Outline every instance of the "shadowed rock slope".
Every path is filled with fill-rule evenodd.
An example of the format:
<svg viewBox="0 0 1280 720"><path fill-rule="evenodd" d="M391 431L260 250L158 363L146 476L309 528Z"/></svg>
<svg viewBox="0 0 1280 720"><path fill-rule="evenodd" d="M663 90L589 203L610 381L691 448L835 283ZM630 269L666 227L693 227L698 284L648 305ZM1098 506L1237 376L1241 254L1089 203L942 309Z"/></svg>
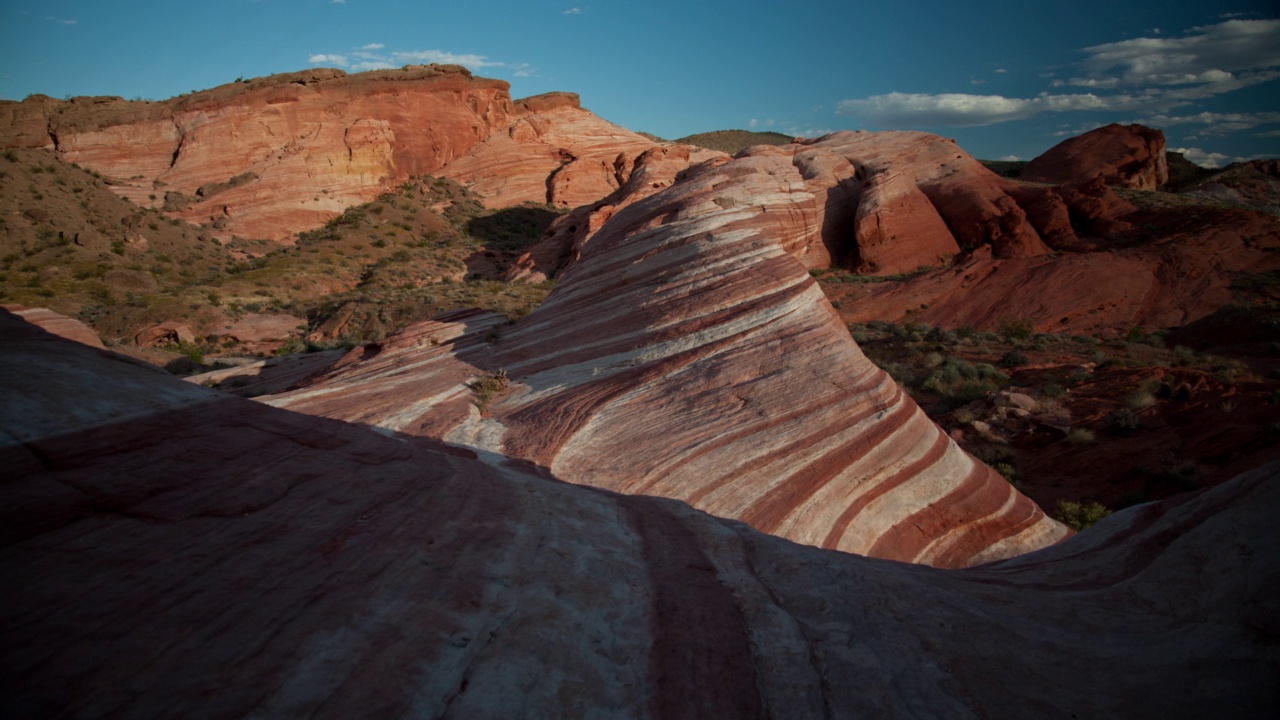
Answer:
<svg viewBox="0 0 1280 720"><path fill-rule="evenodd" d="M493 315L459 315L413 326L378 346L353 351L334 371L304 387L268 400L279 407L372 425L391 431L443 439L546 466L562 479L623 492L666 496L799 542L894 559L954 568L1014 555L1056 542L1069 533L991 469L960 451L893 381L864 357L798 257L825 252L822 233L832 212L845 212L842 180L858 172L843 154L862 137L846 132L795 150L767 148L729 162L703 164L677 184L620 210L587 242L546 303L512 327Z"/></svg>
<svg viewBox="0 0 1280 720"><path fill-rule="evenodd" d="M947 572L799 546L661 499L626 496L570 485L510 463L486 464L456 450L218 395L0 314L0 529L0 575L9 579L0 609L0 698L12 717L219 717L264 716L725 718L800 717L1264 717L1276 711L1280 548L1273 525L1280 494L1274 465L1182 501L1132 509L1057 547L983 568Z"/></svg>

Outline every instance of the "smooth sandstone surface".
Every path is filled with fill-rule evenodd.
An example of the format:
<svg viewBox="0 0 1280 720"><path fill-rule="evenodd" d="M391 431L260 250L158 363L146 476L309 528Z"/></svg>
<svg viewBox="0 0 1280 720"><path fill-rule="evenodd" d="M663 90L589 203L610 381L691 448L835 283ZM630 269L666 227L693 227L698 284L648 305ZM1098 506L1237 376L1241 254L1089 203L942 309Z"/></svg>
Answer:
<svg viewBox="0 0 1280 720"><path fill-rule="evenodd" d="M278 407L371 425L384 431L437 438L544 466L561 479L629 493L666 496L796 541L874 556L947 567L963 567L1044 547L1070 534L991 469L962 452L890 378L866 360L806 269L810 255L824 253L823 230L830 212L852 214L827 200L845 172L856 172L845 156L864 140L856 133L843 133L780 151L760 147L732 161L697 165L682 181L617 211L583 247L545 304L513 326L496 316L474 313L411 326L384 343L353 351L342 366L296 390L266 399ZM484 384L505 384L498 392L480 391Z"/></svg>
<svg viewBox="0 0 1280 720"><path fill-rule="evenodd" d="M1274 527L1280 491L1275 465L1178 501L1135 507L1056 547L977 569L944 571L805 547L703 514L674 501L622 495L560 482L525 465L483 462L463 451L228 397L59 338L0 312L0 529L0 577L10 578L0 608L0 697L12 717L468 717L735 718L854 717L1265 717L1280 704L1275 677L1280 641L1280 547Z"/></svg>

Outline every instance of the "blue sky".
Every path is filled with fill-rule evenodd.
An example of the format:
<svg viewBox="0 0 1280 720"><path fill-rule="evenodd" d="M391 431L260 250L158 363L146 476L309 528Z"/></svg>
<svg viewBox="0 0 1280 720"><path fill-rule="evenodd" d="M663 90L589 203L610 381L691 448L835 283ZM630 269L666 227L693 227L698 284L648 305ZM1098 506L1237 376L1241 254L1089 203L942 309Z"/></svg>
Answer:
<svg viewBox="0 0 1280 720"><path fill-rule="evenodd" d="M754 0L696 2L413 0L213 0L209 2L7 0L0 7L0 98L20 99L32 93L163 98L244 78L321 66L356 70L435 61L461 62L477 74L509 80L516 98L558 89L578 92L587 108L620 125L672 138L713 129L745 128L811 136L838 129L924 129L951 137L979 158L1034 157L1063 138L1111 122L1143 122L1165 130L1171 147L1206 165L1245 157L1280 156L1280 9L1274 0L1213 3L1180 0L1060 3L919 1L767 3Z"/></svg>

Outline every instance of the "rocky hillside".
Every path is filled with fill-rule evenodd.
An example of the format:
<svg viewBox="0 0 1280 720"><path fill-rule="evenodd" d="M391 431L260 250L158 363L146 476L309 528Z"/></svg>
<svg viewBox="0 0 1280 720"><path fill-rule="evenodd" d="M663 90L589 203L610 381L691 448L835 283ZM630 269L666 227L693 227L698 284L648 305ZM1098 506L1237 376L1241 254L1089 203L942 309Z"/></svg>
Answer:
<svg viewBox="0 0 1280 720"><path fill-rule="evenodd" d="M480 461L471 453L229 397L56 338L0 312L0 487L0 574L24 580L7 591L0 626L0 694L12 715L28 717L307 715L311 716L754 717L946 716L951 717L1262 717L1280 704L1274 679L1280 562L1274 530L1280 487L1274 465L1179 502L1134 508L1055 548L982 568L947 572L799 546L664 500L614 494L563 483L525 464Z"/></svg>
<svg viewBox="0 0 1280 720"><path fill-rule="evenodd" d="M160 102L129 101L112 97L76 98L64 102L36 95L20 103L0 101L0 147L53 149L63 159L104 175L113 190L137 204L201 226L224 241L234 236L280 240L324 224L348 207L368 201L414 177L432 173L470 182L492 207L507 207L528 201L574 206L601 198L626 179L626 162L655 144L648 139L600 119L579 107L576 95L563 92L514 102L504 81L473 77L460 66L429 65L348 75L339 69L319 69L234 83ZM443 168L465 157L452 174Z"/></svg>

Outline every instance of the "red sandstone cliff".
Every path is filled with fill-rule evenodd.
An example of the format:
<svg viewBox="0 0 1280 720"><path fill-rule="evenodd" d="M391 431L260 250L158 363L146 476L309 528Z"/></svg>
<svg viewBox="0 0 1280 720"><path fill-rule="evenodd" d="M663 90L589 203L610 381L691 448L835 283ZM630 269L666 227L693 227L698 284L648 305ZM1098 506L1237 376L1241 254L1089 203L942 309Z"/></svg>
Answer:
<svg viewBox="0 0 1280 720"><path fill-rule="evenodd" d="M113 97L77 98L64 102L37 95L20 103L0 101L0 147L44 147L56 150L62 158L107 176L114 191L143 206L160 207L178 218L209 225L217 234L280 239L322 224L351 205L369 201L412 176L437 173L469 182L495 208L531 201L573 206L596 201L626 181L628 164L655 142L600 119L579 106L576 94L558 93L513 102L507 82L475 77L463 67L431 65L348 75L341 70L319 69L234 83L161 102L129 101Z"/></svg>

